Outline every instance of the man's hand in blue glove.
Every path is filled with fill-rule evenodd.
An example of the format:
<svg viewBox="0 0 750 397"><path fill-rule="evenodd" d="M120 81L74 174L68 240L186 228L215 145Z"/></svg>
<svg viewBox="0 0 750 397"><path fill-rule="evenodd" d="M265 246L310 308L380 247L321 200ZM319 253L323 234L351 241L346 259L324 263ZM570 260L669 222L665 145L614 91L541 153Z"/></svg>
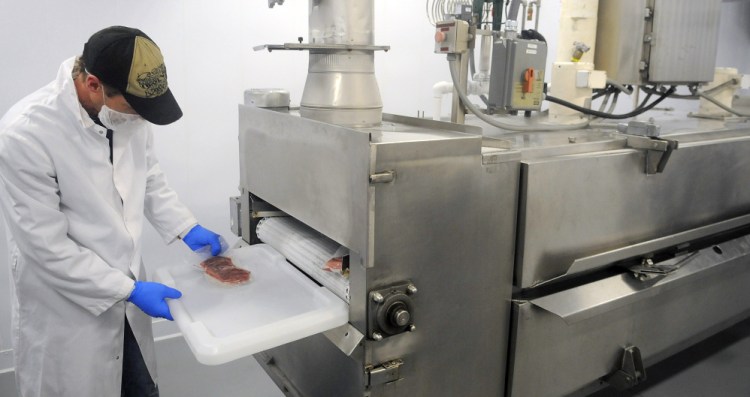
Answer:
<svg viewBox="0 0 750 397"><path fill-rule="evenodd" d="M135 281L135 287L127 301L134 304L151 317L161 317L173 321L169 308L164 298L176 299L181 297L182 293L177 290L160 283L143 281Z"/></svg>
<svg viewBox="0 0 750 397"><path fill-rule="evenodd" d="M205 246L210 245L212 255L215 256L220 254L222 249L219 235L199 225L195 225L183 239L184 243L188 245L191 250L196 251Z"/></svg>

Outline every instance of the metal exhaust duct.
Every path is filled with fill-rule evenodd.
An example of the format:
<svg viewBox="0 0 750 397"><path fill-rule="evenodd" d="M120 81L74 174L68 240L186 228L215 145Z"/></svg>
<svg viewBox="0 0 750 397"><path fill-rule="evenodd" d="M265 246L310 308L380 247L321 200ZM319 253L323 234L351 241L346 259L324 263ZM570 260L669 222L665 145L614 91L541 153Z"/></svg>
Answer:
<svg viewBox="0 0 750 397"><path fill-rule="evenodd" d="M373 0L309 0L309 39L310 49L308 74L300 106L300 112L303 117L339 125L354 127L364 127L380 125L382 117L382 102L374 71L374 34L373 21L374 9Z"/></svg>

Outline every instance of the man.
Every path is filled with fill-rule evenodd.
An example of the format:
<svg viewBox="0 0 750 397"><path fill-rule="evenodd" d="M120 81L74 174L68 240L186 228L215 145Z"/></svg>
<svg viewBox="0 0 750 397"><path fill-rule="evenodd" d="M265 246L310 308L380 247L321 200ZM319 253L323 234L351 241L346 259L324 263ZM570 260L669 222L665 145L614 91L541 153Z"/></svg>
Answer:
<svg viewBox="0 0 750 397"><path fill-rule="evenodd" d="M178 299L181 293L162 284L147 282L141 258L143 214L168 244L179 237L194 251L208 245L215 256L221 249L219 235L202 228L167 183L153 152L153 138L149 123L164 125L178 120L183 115L169 88L163 57L155 43L141 31L124 27L111 27L95 33L84 46L83 56L63 62L56 80L17 103L0 121L0 208L7 224L14 290L13 309L14 348L17 386L22 397L53 396L97 397L132 396L157 396L154 350L150 316L172 319L165 299Z"/></svg>

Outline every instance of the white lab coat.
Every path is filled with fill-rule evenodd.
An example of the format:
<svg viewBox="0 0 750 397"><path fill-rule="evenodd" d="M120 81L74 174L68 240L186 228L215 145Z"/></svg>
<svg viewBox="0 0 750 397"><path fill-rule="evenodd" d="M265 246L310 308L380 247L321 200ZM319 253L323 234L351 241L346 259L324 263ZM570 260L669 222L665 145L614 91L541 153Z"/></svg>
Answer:
<svg viewBox="0 0 750 397"><path fill-rule="evenodd" d="M141 259L141 238L144 214L168 244L197 221L168 186L152 150L153 138L150 126L131 133L115 131L113 135L113 166L109 160L109 148L105 129L95 124L79 104L71 74L74 59L62 63L56 80L19 102L0 121L0 206L10 231L9 251L15 290L13 306L13 336L17 386L22 396L116 397L120 395L124 325L126 314L151 375L156 382L154 349L150 318L133 305L124 301L133 288L134 279L143 280L146 276Z"/></svg>

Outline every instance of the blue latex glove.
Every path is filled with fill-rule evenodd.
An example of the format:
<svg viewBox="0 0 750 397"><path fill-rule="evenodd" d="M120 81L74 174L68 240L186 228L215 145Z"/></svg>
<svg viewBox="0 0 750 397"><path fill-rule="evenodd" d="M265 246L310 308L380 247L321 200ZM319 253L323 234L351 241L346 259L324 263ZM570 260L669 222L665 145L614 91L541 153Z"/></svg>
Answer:
<svg viewBox="0 0 750 397"><path fill-rule="evenodd" d="M176 299L181 297L182 293L175 289L160 283L143 281L135 281L135 287L127 301L134 304L151 317L161 317L173 321L169 308L164 298Z"/></svg>
<svg viewBox="0 0 750 397"><path fill-rule="evenodd" d="M222 249L219 235L199 225L195 225L183 239L184 242L191 250L196 251L205 246L210 245L212 255L215 256L220 254Z"/></svg>

